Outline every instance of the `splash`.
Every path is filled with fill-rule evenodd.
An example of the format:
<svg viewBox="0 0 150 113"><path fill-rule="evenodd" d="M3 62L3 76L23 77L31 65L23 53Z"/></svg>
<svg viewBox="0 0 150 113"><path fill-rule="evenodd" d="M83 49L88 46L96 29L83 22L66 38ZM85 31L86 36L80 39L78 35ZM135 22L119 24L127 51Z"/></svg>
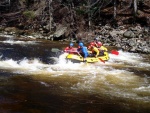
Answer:
<svg viewBox="0 0 150 113"><path fill-rule="evenodd" d="M49 87L49 85L47 81L54 77L56 81L61 80L67 81L69 85L70 85L68 89L71 93L72 90L75 93L90 93L92 94L109 96L118 98L122 98L132 100L130 99L138 101L142 100L144 102L150 101L148 97L150 93L149 86L149 78L147 77L141 77L135 74L134 71L128 69L136 65L141 65L141 67L139 68L145 69L145 67L150 69L150 67L149 63L145 62L142 61L143 57L140 55L132 53L124 52L120 51L120 53L117 57L112 55L110 55L110 61L109 61L104 64L100 62L93 64L80 63L66 62L65 57L66 56L61 56L56 60L58 60L56 64L45 64L38 59L33 59L31 60L27 59L23 59L19 61L15 61L11 59L4 60L0 60L0 69L8 69L14 73L25 74L30 75L35 78L39 80L41 84L45 85L45 87ZM120 68L116 68L117 65Z"/></svg>
<svg viewBox="0 0 150 113"><path fill-rule="evenodd" d="M37 72L41 70L44 71L64 71L84 71L91 73L93 71L103 73L105 74L110 71L114 69L117 72L119 72L116 68L112 68L115 66L127 67L131 67L135 66L136 67L147 68L145 69L150 68L150 64L148 62L144 62L141 60L143 60L142 56L141 56L137 54L120 51L118 52L120 53L118 56L110 55L110 60L104 64L100 62L95 63L93 64L87 63L87 64L82 62L80 63L74 63L70 61L66 61L65 57L66 57L67 54L64 54L58 58L54 57L53 59L57 62L54 64L45 64L38 59L28 60L30 59L25 58L19 61L15 61L11 59L4 60L0 60L0 68L8 68L13 69L17 68L30 70L34 71L38 71ZM122 70L120 69L121 71L119 71L122 73ZM111 72L113 74L114 72L115 71Z"/></svg>

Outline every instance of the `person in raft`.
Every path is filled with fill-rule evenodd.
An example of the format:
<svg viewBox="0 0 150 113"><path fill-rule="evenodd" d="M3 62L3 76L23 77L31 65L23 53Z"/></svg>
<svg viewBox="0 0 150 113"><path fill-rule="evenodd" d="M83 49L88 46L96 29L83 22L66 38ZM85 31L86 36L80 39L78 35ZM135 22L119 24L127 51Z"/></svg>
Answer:
<svg viewBox="0 0 150 113"><path fill-rule="evenodd" d="M88 48L89 52L90 51L92 52L88 55L91 57L93 57L97 58L99 56L100 52L98 48L94 46L96 45L92 42L91 42L89 47Z"/></svg>
<svg viewBox="0 0 150 113"><path fill-rule="evenodd" d="M98 42L98 37L96 37L93 42L95 47L99 48L103 45L102 44L99 40Z"/></svg>
<svg viewBox="0 0 150 113"><path fill-rule="evenodd" d="M99 51L100 56L104 55L104 52L107 51L108 51L107 48L104 47L100 41L98 41L98 37L96 37L93 42L95 47L97 47L100 52Z"/></svg>
<svg viewBox="0 0 150 113"><path fill-rule="evenodd" d="M68 47L67 46L64 50L64 52L72 54L71 53L73 54L77 52L77 48L72 47L75 45L71 42Z"/></svg>
<svg viewBox="0 0 150 113"><path fill-rule="evenodd" d="M79 52L79 56L80 54L83 58L83 62L86 62L86 58L88 57L88 51L86 46L84 46L84 45L81 41L79 44L79 48L76 50Z"/></svg>

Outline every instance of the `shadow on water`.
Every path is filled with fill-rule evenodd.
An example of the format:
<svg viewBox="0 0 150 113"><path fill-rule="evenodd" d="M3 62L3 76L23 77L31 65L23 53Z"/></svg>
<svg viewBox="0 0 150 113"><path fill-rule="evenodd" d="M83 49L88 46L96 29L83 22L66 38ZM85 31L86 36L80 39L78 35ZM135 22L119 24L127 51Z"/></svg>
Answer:
<svg viewBox="0 0 150 113"><path fill-rule="evenodd" d="M44 63L49 64L54 64L55 62L56 61L50 58L52 57L57 57L61 54L63 53L58 49L60 51L52 51L53 48L52 47L48 47L41 45L23 45L25 46L15 44L15 45L6 44L2 44L0 47L1 48L0 55L2 56L1 59L2 60L12 59L16 61L19 61L23 59L33 60L34 59L38 59Z"/></svg>
<svg viewBox="0 0 150 113"><path fill-rule="evenodd" d="M131 106L132 106L136 108L131 102L131 105L129 104L122 104L125 103L124 100L120 100L111 98L107 98L103 95L97 95L91 94L87 92L80 94L75 94L64 90L60 87L63 87L61 82L59 82L51 81L48 82L49 87L45 87L40 81L35 80L28 76L16 75L3 80L1 76L0 79L1 80L0 87L0 111L3 111L3 113L73 113L124 113L148 113L148 109L144 111L140 111L140 108L137 112L137 109L130 109Z"/></svg>

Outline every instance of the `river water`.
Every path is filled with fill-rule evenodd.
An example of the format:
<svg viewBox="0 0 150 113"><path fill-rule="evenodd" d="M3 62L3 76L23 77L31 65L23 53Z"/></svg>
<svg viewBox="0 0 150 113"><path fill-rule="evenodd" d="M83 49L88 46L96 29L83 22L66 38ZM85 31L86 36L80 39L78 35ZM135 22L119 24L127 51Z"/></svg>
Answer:
<svg viewBox="0 0 150 113"><path fill-rule="evenodd" d="M146 55L142 54L125 52L119 50L119 55L110 54L110 59L107 63L100 62L92 64L78 63L66 62L63 57L58 58L56 53L50 51L55 48L62 49L67 45L63 42L51 42L46 40L42 40L23 38L16 38L12 36L1 36L0 41L0 113L150 113L150 55Z"/></svg>

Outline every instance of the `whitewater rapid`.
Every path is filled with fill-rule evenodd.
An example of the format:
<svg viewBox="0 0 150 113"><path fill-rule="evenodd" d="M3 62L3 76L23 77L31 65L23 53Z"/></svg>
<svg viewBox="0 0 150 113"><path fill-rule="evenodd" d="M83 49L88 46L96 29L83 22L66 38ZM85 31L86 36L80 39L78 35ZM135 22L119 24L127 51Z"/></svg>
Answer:
<svg viewBox="0 0 150 113"><path fill-rule="evenodd" d="M50 59L56 60L56 64L52 64L48 63L48 64L42 62L40 59L36 58L32 59L24 58L18 61L16 61L12 59L0 59L0 69L2 70L6 70L12 73L19 74L20 76L25 75L32 77L37 80L43 85L45 85L45 87L49 87L49 81L53 79L57 82L64 80L64 82L67 82L68 86L64 86L64 88L62 84L62 89L75 94L78 93L89 93L94 94L100 96L106 96L118 99L120 98L124 100L135 102L140 102L145 105L143 106L148 106L148 103L150 103L150 74L149 76L150 67L149 58L137 53L132 53L126 52L119 50L119 55L110 54L110 60L104 63L102 62L92 63L94 64L86 63L78 63L66 62L65 58L63 57L50 57ZM14 41L11 40L7 41L2 41L2 43L17 44L34 44L37 42L21 41ZM2 58L3 54L1 54Z"/></svg>

